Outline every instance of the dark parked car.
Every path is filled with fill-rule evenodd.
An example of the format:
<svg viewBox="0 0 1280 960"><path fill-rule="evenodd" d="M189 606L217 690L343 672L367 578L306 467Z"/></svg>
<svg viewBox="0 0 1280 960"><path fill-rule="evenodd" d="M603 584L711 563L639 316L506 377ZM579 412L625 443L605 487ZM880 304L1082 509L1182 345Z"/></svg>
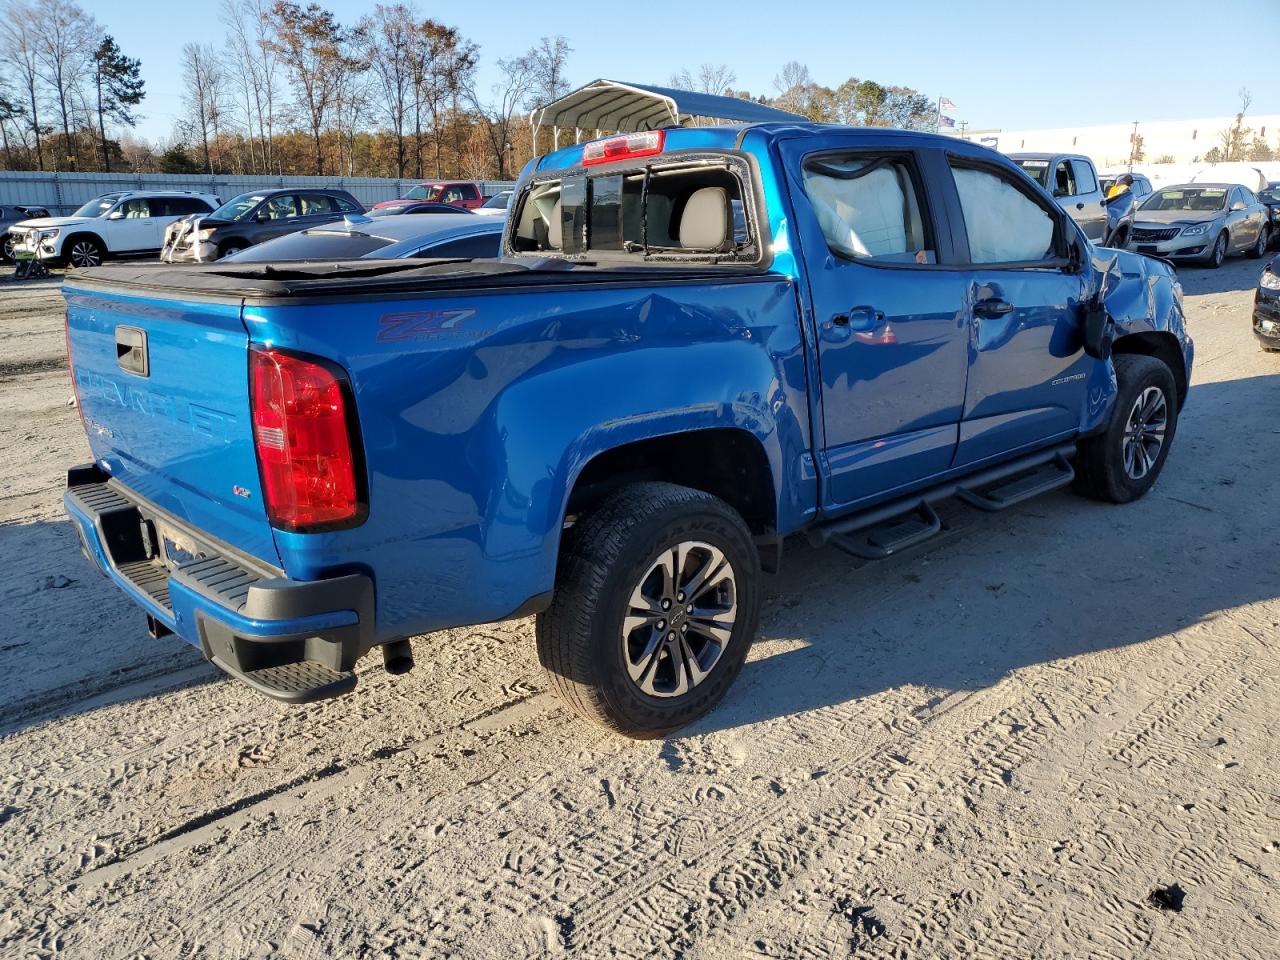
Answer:
<svg viewBox="0 0 1280 960"><path fill-rule="evenodd" d="M1255 295L1255 305L1253 315L1253 330L1263 348L1269 351L1280 351L1280 256L1275 256L1262 273Z"/></svg>
<svg viewBox="0 0 1280 960"><path fill-rule="evenodd" d="M428 214L379 217L349 216L338 222L316 227L273 240L244 251L230 258L236 262L337 261L357 259L442 258L492 258L498 256L504 223L498 219L448 214Z"/></svg>
<svg viewBox="0 0 1280 960"><path fill-rule="evenodd" d="M400 201L393 205L375 207L367 212L369 216L379 217L400 215L437 213L448 214L469 214L473 212L462 207L435 202Z"/></svg>
<svg viewBox="0 0 1280 960"><path fill-rule="evenodd" d="M1256 195L1259 201L1268 206L1271 228L1271 239L1274 244L1280 243L1280 181L1271 181L1266 189L1258 191Z"/></svg>
<svg viewBox="0 0 1280 960"><path fill-rule="evenodd" d="M9 232L9 228L15 224L30 219L50 217L50 212L44 207L32 206L8 205L0 208L0 254L4 259L12 261L14 257L13 250L13 239Z"/></svg>
<svg viewBox="0 0 1280 960"><path fill-rule="evenodd" d="M280 189L239 195L206 216L188 218L172 225L166 232L162 259L168 262L218 260L265 241L337 220L348 214L363 214L364 208L349 192L332 189Z"/></svg>

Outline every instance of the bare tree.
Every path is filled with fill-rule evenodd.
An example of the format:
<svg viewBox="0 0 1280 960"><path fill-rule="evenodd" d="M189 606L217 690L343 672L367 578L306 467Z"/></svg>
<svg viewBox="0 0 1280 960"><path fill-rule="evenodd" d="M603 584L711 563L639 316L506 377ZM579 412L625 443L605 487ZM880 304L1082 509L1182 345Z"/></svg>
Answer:
<svg viewBox="0 0 1280 960"><path fill-rule="evenodd" d="M498 179L506 179L510 154L513 150L513 128L518 109L527 101L533 85L536 67L533 57L527 53L521 56L497 61L498 68L504 79L492 85L492 99L485 100L477 93L474 83L469 84L465 92L467 100L482 120L485 132L494 158Z"/></svg>
<svg viewBox="0 0 1280 960"><path fill-rule="evenodd" d="M737 78L735 72L726 64L702 63L694 74L686 69L672 75L669 82L670 86L680 89L717 95L726 95L731 89Z"/></svg>
<svg viewBox="0 0 1280 960"><path fill-rule="evenodd" d="M23 118L33 137L37 170L44 169L42 130L40 123L39 66L38 44L36 26L40 17L39 8L33 3L22 0L11 0L0 23L0 38L3 42L3 58L12 70L24 104Z"/></svg>
<svg viewBox="0 0 1280 960"><path fill-rule="evenodd" d="M326 122L339 96L340 86L350 70L345 49L347 34L332 12L312 2L305 8L288 0L276 0L267 16L272 29L269 44L288 76L307 121L313 142L315 175L324 175L323 134Z"/></svg>
<svg viewBox="0 0 1280 960"><path fill-rule="evenodd" d="M215 172L215 154L219 130L225 107L225 76L221 63L211 46L188 43L183 49L183 77L188 101L189 121L193 134L200 138L204 169L211 174Z"/></svg>
<svg viewBox="0 0 1280 960"><path fill-rule="evenodd" d="M73 129L77 124L75 109L78 100L82 105L88 102L82 87L84 79L92 74L91 62L102 32L97 22L78 5L70 0L42 0L34 26L36 42L35 47L39 74L50 90L61 123L64 152L73 149ZM75 155L68 153L66 157L73 170L77 164Z"/></svg>
<svg viewBox="0 0 1280 960"><path fill-rule="evenodd" d="M1218 133L1221 144L1221 158L1227 161L1238 161L1243 159L1253 136L1253 129L1244 126L1244 120L1253 98L1250 90L1242 87L1238 92L1240 108L1231 127Z"/></svg>
<svg viewBox="0 0 1280 960"><path fill-rule="evenodd" d="M816 88L808 67L794 60L785 64L780 72L774 79L774 88L778 92L772 104L780 109L809 116L813 106Z"/></svg>
<svg viewBox="0 0 1280 960"><path fill-rule="evenodd" d="M372 15L364 17L357 27L367 62L371 64L378 108L390 126L396 146L395 177L404 177L406 160L405 143L406 122L413 107L415 91L415 57L417 53L418 24L412 9L403 2L389 6L377 4Z"/></svg>
<svg viewBox="0 0 1280 960"><path fill-rule="evenodd" d="M564 36L559 35L554 38L543 37L527 54L531 66L530 89L525 106L530 110L553 102L569 92L570 86L565 74L567 59L572 50ZM538 144L532 143L533 153L538 153ZM558 142L553 141L553 147L558 146Z"/></svg>

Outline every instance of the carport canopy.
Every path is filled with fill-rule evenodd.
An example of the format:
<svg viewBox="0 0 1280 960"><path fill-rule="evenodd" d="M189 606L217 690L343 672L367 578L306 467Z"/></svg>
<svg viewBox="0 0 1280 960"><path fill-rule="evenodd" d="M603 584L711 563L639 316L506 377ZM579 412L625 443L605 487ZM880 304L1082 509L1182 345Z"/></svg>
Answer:
<svg viewBox="0 0 1280 960"><path fill-rule="evenodd" d="M535 135L540 127L549 126L558 131L569 128L575 129L575 139L580 139L582 130L606 131L622 133L649 130L699 120L730 121L744 123L805 120L802 116L744 99L648 85L599 79L531 112L530 119Z"/></svg>

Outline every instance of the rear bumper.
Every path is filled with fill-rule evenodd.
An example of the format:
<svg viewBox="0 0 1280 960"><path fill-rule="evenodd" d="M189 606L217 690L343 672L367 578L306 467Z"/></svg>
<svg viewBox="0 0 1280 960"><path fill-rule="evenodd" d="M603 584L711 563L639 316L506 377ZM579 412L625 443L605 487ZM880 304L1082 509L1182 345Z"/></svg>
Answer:
<svg viewBox="0 0 1280 960"><path fill-rule="evenodd" d="M63 505L75 526L85 557L144 609L154 634L174 633L200 649L213 664L276 699L299 703L332 696L354 687L354 663L374 645L374 586L368 575L354 574L314 581L288 581L281 571L236 551L152 505L92 464L70 469ZM178 548L170 536L185 542Z"/></svg>

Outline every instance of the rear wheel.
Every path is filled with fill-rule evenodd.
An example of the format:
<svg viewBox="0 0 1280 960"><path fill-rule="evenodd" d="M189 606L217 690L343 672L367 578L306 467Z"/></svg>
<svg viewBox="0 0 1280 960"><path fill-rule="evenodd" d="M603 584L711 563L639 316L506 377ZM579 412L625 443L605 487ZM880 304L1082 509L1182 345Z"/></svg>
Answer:
<svg viewBox="0 0 1280 960"><path fill-rule="evenodd" d="M1117 503L1127 503L1144 495L1154 484L1164 466L1177 426L1177 396L1173 374L1164 363L1152 357L1126 354L1114 357L1118 392L1109 423L1104 431L1081 442L1075 462L1078 492L1096 499Z"/></svg>
<svg viewBox="0 0 1280 960"><path fill-rule="evenodd" d="M615 493L567 533L553 605L538 617L536 631L539 657L555 689L577 713L629 737L659 737L692 722L715 707L740 671L756 629L760 596L760 562L749 531L739 514L720 499L693 489L664 483L639 483Z"/></svg>
<svg viewBox="0 0 1280 960"><path fill-rule="evenodd" d="M105 252L100 242L94 238L81 236L69 239L66 251L67 262L73 267L83 268L100 266L103 261Z"/></svg>
<svg viewBox="0 0 1280 960"><path fill-rule="evenodd" d="M1249 250L1249 256L1254 259L1259 259L1264 256L1270 244L1271 229L1269 224L1265 224L1261 229L1257 243Z"/></svg>

